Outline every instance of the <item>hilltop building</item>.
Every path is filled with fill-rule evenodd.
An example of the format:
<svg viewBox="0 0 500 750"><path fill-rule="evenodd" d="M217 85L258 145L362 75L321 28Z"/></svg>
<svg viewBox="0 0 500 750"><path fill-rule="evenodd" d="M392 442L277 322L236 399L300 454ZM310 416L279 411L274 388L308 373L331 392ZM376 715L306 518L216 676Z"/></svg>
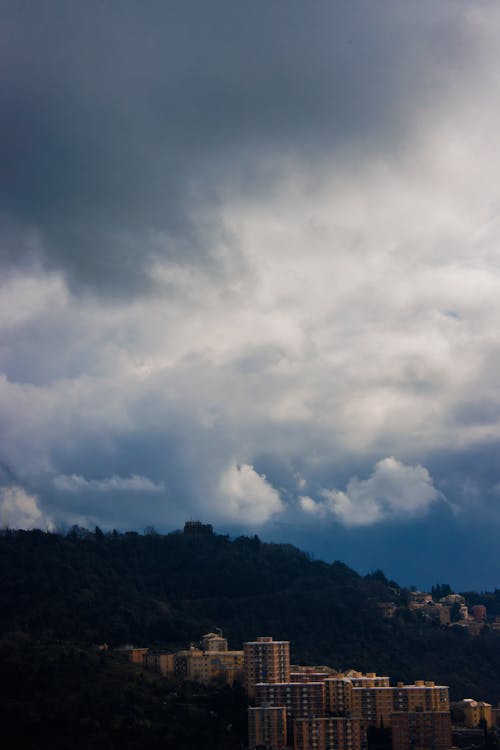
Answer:
<svg viewBox="0 0 500 750"><path fill-rule="evenodd" d="M208 633L201 637L200 649L192 643L188 649L180 650L174 653L156 652L150 652L148 648L136 648L128 646L121 649L134 664L166 675L174 675L182 678L207 684L215 680L220 680L231 686L234 682L243 680L243 669L244 655L242 650L229 650L227 640L219 633Z"/></svg>
<svg viewBox="0 0 500 750"><path fill-rule="evenodd" d="M186 535L195 536L213 536L213 526L210 524L204 524L201 522L196 520L193 520L185 522L183 533Z"/></svg>

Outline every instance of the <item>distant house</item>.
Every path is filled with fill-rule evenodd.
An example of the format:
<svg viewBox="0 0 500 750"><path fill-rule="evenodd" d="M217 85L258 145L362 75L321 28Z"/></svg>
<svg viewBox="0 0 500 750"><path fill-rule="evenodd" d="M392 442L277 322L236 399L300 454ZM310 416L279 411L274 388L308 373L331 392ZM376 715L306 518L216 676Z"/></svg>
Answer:
<svg viewBox="0 0 500 750"><path fill-rule="evenodd" d="M210 524L204 524L199 521L191 520L193 521L187 521L184 526L184 534L194 536L209 536L213 535L213 526Z"/></svg>

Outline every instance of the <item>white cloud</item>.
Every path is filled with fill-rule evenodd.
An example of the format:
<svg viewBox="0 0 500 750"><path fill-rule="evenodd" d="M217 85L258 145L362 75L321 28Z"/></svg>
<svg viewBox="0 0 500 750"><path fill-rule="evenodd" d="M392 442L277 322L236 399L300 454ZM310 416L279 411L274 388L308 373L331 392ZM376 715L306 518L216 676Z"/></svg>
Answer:
<svg viewBox="0 0 500 750"><path fill-rule="evenodd" d="M86 491L104 493L117 492L138 492L155 493L162 492L166 489L163 483L155 483L147 477L137 475L133 475L129 477L121 477L116 475L100 480L93 479L89 480L80 475L74 474L70 475L58 475L54 478L53 483L57 490L65 492L84 492Z"/></svg>
<svg viewBox="0 0 500 750"><path fill-rule="evenodd" d="M0 487L0 527L9 527L15 529L30 529L32 528L49 529L53 528L53 524L52 519L44 514L39 505L37 496L29 494L20 486Z"/></svg>
<svg viewBox="0 0 500 750"><path fill-rule="evenodd" d="M283 511L283 504L278 491L273 488L264 475L259 475L250 464L232 464L221 476L218 488L216 503L222 516L233 522L251 523L260 524L266 522L275 514Z"/></svg>
<svg viewBox="0 0 500 750"><path fill-rule="evenodd" d="M384 520L410 518L424 515L435 502L442 498L442 494L437 490L427 469L421 466L407 466L393 457L389 457L377 462L371 475L366 481L354 476L349 482L345 491L334 489L323 489L320 493L322 500L316 501L309 497L303 497L299 499L302 510L307 513L320 518L333 517L347 526L367 526Z"/></svg>

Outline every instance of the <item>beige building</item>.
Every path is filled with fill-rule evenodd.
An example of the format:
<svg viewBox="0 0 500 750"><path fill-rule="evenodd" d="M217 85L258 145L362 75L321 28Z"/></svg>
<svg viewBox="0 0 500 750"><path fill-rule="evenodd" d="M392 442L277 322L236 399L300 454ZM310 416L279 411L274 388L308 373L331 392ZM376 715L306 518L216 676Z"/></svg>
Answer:
<svg viewBox="0 0 500 750"><path fill-rule="evenodd" d="M179 677L207 684L215 680L221 680L231 685L234 681L243 679L243 651L204 651L191 645L190 649L176 652L175 657L175 672Z"/></svg>
<svg viewBox="0 0 500 750"><path fill-rule="evenodd" d="M147 651L149 652L145 655L144 664L146 668L164 675L175 673L175 654L170 653L156 652Z"/></svg>
<svg viewBox="0 0 500 750"><path fill-rule="evenodd" d="M286 750L287 746L287 722L286 709L283 707L249 707L248 712L249 742L249 750L255 750L262 745L268 750Z"/></svg>
<svg viewBox="0 0 500 750"><path fill-rule="evenodd" d="M437 686L431 681L417 681L411 685L400 683L395 687L353 687L351 698L352 715L361 717L367 721L369 726L382 727L391 727L391 713L396 712L432 712L449 713L449 701L448 688L444 686Z"/></svg>
<svg viewBox="0 0 500 750"><path fill-rule="evenodd" d="M357 719L333 717L319 717L317 718L299 718L294 721L294 750L360 750L366 745L364 740L366 733L361 720Z"/></svg>
<svg viewBox="0 0 500 750"><path fill-rule="evenodd" d="M209 633L202 636L201 643L201 649L205 652L228 652L228 643L227 639L223 637L221 633Z"/></svg>
<svg viewBox="0 0 500 750"><path fill-rule="evenodd" d="M417 711L409 712L393 713L391 718L392 732L392 750L432 750L450 750L452 746L451 723L450 714L445 712Z"/></svg>
<svg viewBox="0 0 500 750"><path fill-rule="evenodd" d="M406 711L413 712L418 711L449 712L450 711L448 686L436 686L434 682L430 681L416 681L411 685L405 685L399 682L397 687L393 688L394 694L394 711Z"/></svg>
<svg viewBox="0 0 500 750"><path fill-rule="evenodd" d="M290 683L290 641L273 641L273 637L260 637L255 641L244 643L244 664L245 686L249 696L253 698L255 694L255 687L257 683Z"/></svg>
<svg viewBox="0 0 500 750"><path fill-rule="evenodd" d="M325 714L325 687L324 682L289 682L287 683L258 683L255 688L255 701L257 706L282 706L286 708L288 719L299 717L317 717Z"/></svg>
<svg viewBox="0 0 500 750"><path fill-rule="evenodd" d="M368 673L364 674L351 670L350 671L336 675L325 680L325 699L327 710L331 713L339 716L358 715L362 716L362 706L366 703L371 709L373 701L374 694L369 693L369 699L363 701L361 694L357 694L356 703L353 707L353 689L363 688L367 689L382 688L390 688L390 679L386 676L379 676L374 673ZM379 697L378 702L382 703L382 698ZM385 696L386 692L381 695Z"/></svg>
<svg viewBox="0 0 500 750"><path fill-rule="evenodd" d="M472 728L481 726L482 724L489 728L493 726L492 706L489 703L477 701L472 699L465 699L457 704L456 705L464 711L464 720L465 726Z"/></svg>

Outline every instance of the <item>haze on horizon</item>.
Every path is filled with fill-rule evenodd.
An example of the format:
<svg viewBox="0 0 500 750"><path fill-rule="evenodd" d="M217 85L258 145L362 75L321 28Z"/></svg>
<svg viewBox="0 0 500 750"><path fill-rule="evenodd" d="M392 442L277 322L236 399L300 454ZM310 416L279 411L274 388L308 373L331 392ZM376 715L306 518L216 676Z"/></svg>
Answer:
<svg viewBox="0 0 500 750"><path fill-rule="evenodd" d="M500 127L500 7L490 0L401 1L195 0L30 3L0 0L0 151L0 524L25 528L77 524L107 528L172 530L191 517L211 522L220 530L294 543L326 559L341 559L362 572L380 568L402 584L424 586L446 580L459 589L500 587L498 540L500 529L500 152L496 144Z"/></svg>

